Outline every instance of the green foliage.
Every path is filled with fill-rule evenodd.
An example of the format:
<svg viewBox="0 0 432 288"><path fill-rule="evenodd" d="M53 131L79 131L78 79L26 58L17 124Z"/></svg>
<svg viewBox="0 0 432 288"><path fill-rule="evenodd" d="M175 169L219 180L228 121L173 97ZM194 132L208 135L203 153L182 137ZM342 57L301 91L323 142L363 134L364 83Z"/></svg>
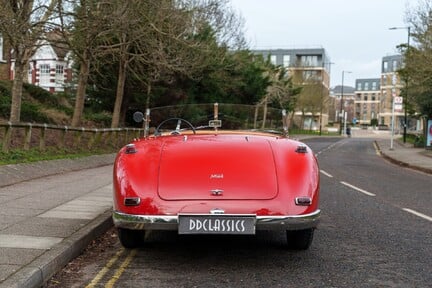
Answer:
<svg viewBox="0 0 432 288"><path fill-rule="evenodd" d="M8 119L10 114L11 99L10 90L10 84L9 84L3 81L0 81L0 117Z"/></svg>
<svg viewBox="0 0 432 288"><path fill-rule="evenodd" d="M101 148L94 150L89 151L88 149L80 151L69 150L65 149L48 149L42 153L39 149L33 148L35 149L25 150L20 149L12 150L7 153L0 151L0 165L14 164L21 163L27 163L45 160L66 159L72 159L94 155L100 154L111 153L115 153L117 149L103 149Z"/></svg>
<svg viewBox="0 0 432 288"><path fill-rule="evenodd" d="M52 123L52 120L43 113L41 111L42 106L39 104L32 103L28 102L23 102L21 106L21 122L25 122L44 123Z"/></svg>
<svg viewBox="0 0 432 288"><path fill-rule="evenodd" d="M85 116L86 119L97 123L99 124L103 127L110 127L111 122L112 118L111 114L104 112L101 112L97 113L86 113Z"/></svg>
<svg viewBox="0 0 432 288"><path fill-rule="evenodd" d="M48 91L38 86L32 85L24 82L23 86L24 90L34 99L41 103L46 104L50 106L55 107L58 105L57 100L54 94L49 93Z"/></svg>
<svg viewBox="0 0 432 288"><path fill-rule="evenodd" d="M378 126L379 121L377 120L379 119L373 118L375 119L371 119L370 125L373 126Z"/></svg>

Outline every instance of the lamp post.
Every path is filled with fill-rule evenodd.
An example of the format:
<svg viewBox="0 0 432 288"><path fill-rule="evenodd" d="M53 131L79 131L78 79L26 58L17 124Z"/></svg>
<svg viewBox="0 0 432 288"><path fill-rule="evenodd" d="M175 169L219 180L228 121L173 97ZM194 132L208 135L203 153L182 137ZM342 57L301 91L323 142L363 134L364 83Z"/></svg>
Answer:
<svg viewBox="0 0 432 288"><path fill-rule="evenodd" d="M341 95L340 113L339 116L340 116L339 120L340 130L340 134L343 135L342 122L342 118L343 120L344 115L342 115L343 111L343 99L344 93L343 95L344 89L344 74L347 73L352 73L351 71L347 71L343 70L342 73L342 78Z"/></svg>
<svg viewBox="0 0 432 288"><path fill-rule="evenodd" d="M405 80L405 97L403 97L404 116L403 135L403 142L406 143L407 129L407 124L408 126L407 119L407 112L408 92L408 75ZM410 30L410 26L406 26L408 27L393 27L389 28L389 30L393 30L406 29L407 31L408 36L407 43L407 50L406 50L408 53L410 46L410 37L411 35Z"/></svg>

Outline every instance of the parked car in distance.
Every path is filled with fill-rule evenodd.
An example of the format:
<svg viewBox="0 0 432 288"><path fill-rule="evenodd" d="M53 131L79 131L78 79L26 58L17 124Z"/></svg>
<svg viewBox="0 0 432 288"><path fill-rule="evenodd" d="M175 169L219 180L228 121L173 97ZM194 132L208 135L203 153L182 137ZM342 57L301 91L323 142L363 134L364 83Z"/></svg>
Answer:
<svg viewBox="0 0 432 288"><path fill-rule="evenodd" d="M193 109L190 113L171 112L169 117L160 121L152 134L133 141L119 151L114 164L113 177L114 199L113 218L121 244L127 248L134 248L145 244L143 234L151 230L174 230L181 234L215 234L252 235L261 230L286 230L287 248L300 250L309 248L320 217L319 200L320 181L317 159L309 147L303 143L286 137L285 115L275 113L258 119L256 107L250 108L250 114L241 112L244 108L214 104L212 113L202 107ZM195 125L183 118L188 116L205 125ZM236 118L240 115L244 118L255 119L248 124ZM151 118L151 124L161 116L160 111L155 109L156 118Z"/></svg>

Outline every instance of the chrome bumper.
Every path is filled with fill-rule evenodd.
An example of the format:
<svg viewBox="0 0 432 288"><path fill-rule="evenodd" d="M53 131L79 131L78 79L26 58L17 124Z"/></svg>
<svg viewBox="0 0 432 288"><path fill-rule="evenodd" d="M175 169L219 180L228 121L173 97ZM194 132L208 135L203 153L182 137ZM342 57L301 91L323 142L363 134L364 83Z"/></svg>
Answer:
<svg viewBox="0 0 432 288"><path fill-rule="evenodd" d="M178 216L176 215L169 216L159 215L137 215L125 214L114 210L113 215L113 220L115 227L136 230L178 230ZM315 228L318 224L321 212L320 210L316 210L315 212L303 215L283 216L256 216L256 230L301 230L311 228Z"/></svg>

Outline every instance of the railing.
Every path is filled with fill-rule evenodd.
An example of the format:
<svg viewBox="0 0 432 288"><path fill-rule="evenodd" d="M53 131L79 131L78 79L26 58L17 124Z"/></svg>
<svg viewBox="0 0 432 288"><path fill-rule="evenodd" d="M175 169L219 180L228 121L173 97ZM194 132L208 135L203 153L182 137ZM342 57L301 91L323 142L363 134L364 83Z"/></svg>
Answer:
<svg viewBox="0 0 432 288"><path fill-rule="evenodd" d="M11 149L16 149L20 148L26 150L36 147L43 152L47 147L52 146L56 148L65 148L78 147L90 149L108 144L114 147L119 147L129 142L134 138L139 138L145 130L141 128L102 128L104 129L52 125L46 124L22 123L0 122L0 131L3 129L3 133L0 132L0 137L2 148L2 152L7 152ZM13 135L18 135L18 137L13 137Z"/></svg>

